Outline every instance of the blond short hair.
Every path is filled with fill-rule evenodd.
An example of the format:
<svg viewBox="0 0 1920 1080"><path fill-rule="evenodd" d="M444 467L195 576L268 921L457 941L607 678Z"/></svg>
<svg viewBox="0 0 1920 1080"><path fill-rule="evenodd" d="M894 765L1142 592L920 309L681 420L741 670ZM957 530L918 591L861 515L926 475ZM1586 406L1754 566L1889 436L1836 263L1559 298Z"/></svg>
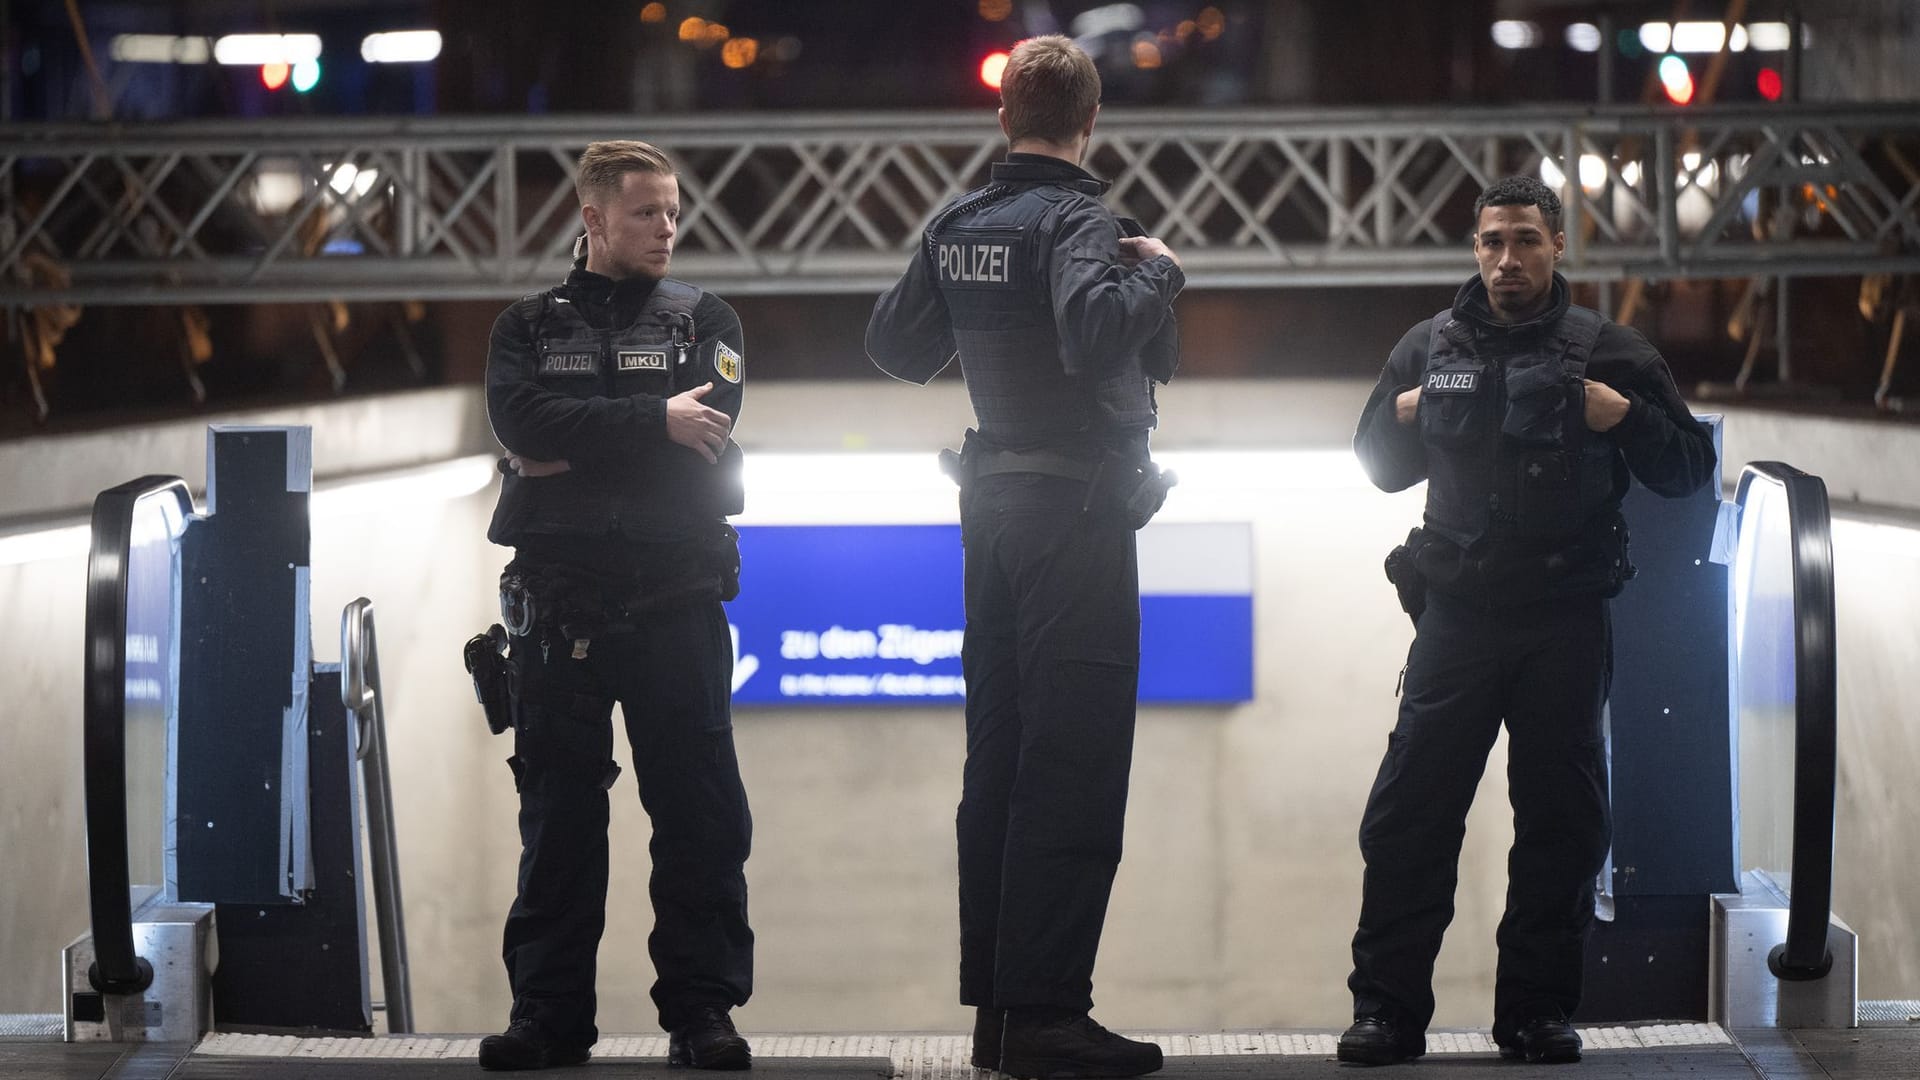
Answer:
<svg viewBox="0 0 1920 1080"><path fill-rule="evenodd" d="M674 176L676 171L664 153L652 144L635 140L607 140L589 143L578 160L575 182L576 194L582 206L588 205L596 195L619 192L628 173L637 172Z"/></svg>
<svg viewBox="0 0 1920 1080"><path fill-rule="evenodd" d="M1048 35L1024 40L1013 49L1002 76L1001 93L1009 140L1038 139L1054 143L1068 143L1084 129L1100 102L1101 79L1089 55L1064 35Z"/></svg>

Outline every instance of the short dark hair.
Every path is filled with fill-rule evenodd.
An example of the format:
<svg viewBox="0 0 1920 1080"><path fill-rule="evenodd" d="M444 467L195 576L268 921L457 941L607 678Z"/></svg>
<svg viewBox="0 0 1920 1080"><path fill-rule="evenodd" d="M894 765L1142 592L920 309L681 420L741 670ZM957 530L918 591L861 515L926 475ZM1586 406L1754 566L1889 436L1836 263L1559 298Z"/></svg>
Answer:
<svg viewBox="0 0 1920 1080"><path fill-rule="evenodd" d="M1060 34L1030 38L1018 44L1012 51L1002 76L1001 93L1010 141L1035 138L1054 143L1067 143L1083 130L1100 103L1101 79L1090 57L1070 39Z"/></svg>
<svg viewBox="0 0 1920 1080"><path fill-rule="evenodd" d="M1473 234L1477 235L1482 212L1488 206L1535 206L1539 208L1550 235L1561 233L1562 202L1552 189L1536 178L1524 175L1516 175L1497 180L1488 186L1476 199L1473 210Z"/></svg>

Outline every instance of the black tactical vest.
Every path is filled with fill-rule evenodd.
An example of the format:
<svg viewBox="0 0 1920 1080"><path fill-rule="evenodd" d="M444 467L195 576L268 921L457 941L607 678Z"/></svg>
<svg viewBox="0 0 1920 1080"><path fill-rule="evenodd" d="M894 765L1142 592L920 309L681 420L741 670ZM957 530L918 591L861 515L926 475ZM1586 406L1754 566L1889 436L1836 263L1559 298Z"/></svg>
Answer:
<svg viewBox="0 0 1920 1080"><path fill-rule="evenodd" d="M1418 416L1429 469L1425 527L1465 550L1483 539L1523 541L1531 546L1575 539L1603 512L1615 509L1628 481L1624 461L1611 443L1585 426L1583 380L1587 361L1605 319L1593 310L1570 306L1559 320L1533 334L1492 335L1443 311L1432 320Z"/></svg>
<svg viewBox="0 0 1920 1080"><path fill-rule="evenodd" d="M640 541L679 541L707 536L718 519L741 511L740 449L730 441L717 468L670 442L663 434L615 467L578 467L557 475L529 479L507 474L488 535L493 542L514 547L526 533L603 537L618 534ZM624 328L604 330L592 327L573 304L551 290L522 298L513 309L529 326L536 351L534 374L542 388L574 397L623 397L639 394L668 398L714 378L703 358L715 347L702 341L692 315L703 291L683 282L665 278L656 284L638 315Z"/></svg>
<svg viewBox="0 0 1920 1080"><path fill-rule="evenodd" d="M939 215L926 231L924 257L930 260L949 315L964 378L982 437L990 444L1013 449L1115 442L1142 435L1156 425L1152 385L1136 353L1098 379L1070 378L1063 369L1046 274L1051 238L1041 230L1046 220L1075 202L1097 198L1106 185L1094 180L1059 179L1036 183L1004 181L995 165L996 182L962 197Z"/></svg>

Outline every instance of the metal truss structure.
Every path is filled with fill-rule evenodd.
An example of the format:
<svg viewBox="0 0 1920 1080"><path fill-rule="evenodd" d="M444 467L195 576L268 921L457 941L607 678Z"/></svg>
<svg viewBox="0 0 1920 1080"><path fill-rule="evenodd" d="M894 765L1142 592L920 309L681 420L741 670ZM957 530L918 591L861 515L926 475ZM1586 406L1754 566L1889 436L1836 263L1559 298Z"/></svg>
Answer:
<svg viewBox="0 0 1920 1080"><path fill-rule="evenodd" d="M674 272L725 293L822 294L880 290L898 275L935 208L981 181L1005 145L990 115L943 113L347 119L0 127L0 304L179 304L513 297L542 288L564 275L578 225L571 164L590 139L643 136L678 161L684 212ZM1783 276L1920 271L1920 108L1754 108L1103 112L1087 165L1113 182L1108 202L1180 251L1195 287L1449 283L1464 277L1472 200L1487 181L1512 172L1539 175L1566 191L1567 273L1575 279Z"/></svg>

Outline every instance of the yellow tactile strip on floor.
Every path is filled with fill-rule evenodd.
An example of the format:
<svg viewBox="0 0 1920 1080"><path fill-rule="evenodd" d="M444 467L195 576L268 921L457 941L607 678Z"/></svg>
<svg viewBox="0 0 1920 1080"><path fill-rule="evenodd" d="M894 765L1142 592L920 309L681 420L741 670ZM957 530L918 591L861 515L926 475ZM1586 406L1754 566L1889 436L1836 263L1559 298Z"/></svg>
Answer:
<svg viewBox="0 0 1920 1080"><path fill-rule="evenodd" d="M903 1080L939 1080L970 1075L970 1037L959 1035L747 1035L757 1058L812 1057L889 1058ZM311 1037L216 1033L203 1040L194 1052L202 1055L402 1060L458 1060L475 1058L480 1037L387 1036L368 1038ZM1229 1055L1333 1056L1339 1035L1333 1032L1253 1032L1196 1033L1159 1033L1137 1036L1154 1040L1171 1057ZM1730 1044L1732 1039L1716 1024L1688 1023L1583 1027L1579 1030L1588 1051L1641 1049ZM667 1050L667 1036L605 1036L592 1050L598 1059L663 1058ZM1430 1031L1428 1037L1428 1054L1492 1054L1497 1049L1485 1031Z"/></svg>

